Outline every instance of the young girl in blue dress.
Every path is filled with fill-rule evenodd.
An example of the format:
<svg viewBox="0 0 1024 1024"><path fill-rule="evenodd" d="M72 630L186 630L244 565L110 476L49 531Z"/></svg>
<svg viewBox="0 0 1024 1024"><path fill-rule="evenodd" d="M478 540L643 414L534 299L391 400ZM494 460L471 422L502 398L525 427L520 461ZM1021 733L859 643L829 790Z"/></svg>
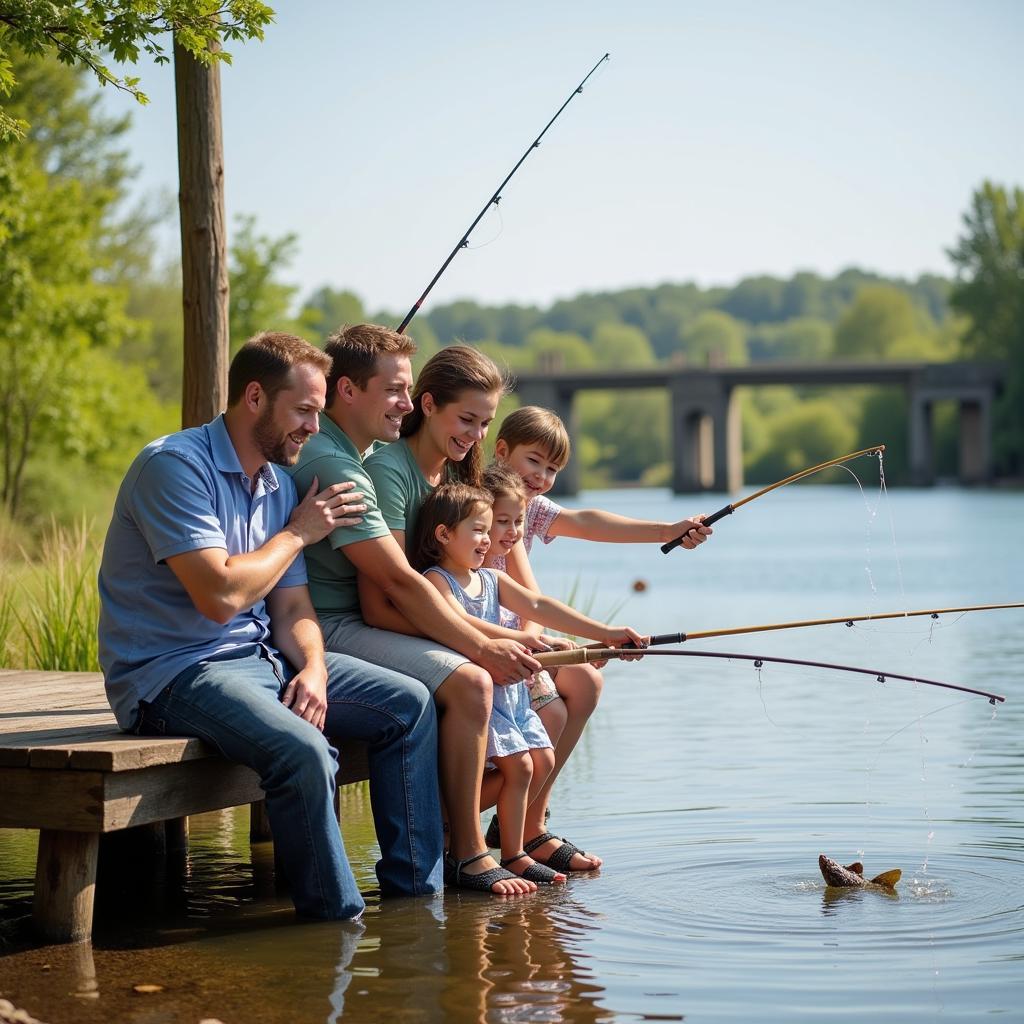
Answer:
<svg viewBox="0 0 1024 1024"><path fill-rule="evenodd" d="M628 627L609 626L592 619L555 600L527 590L504 573L482 567L491 543L492 500L489 492L463 484L445 484L436 488L421 505L410 550L410 562L459 610L501 628L503 609L552 629L587 637L607 646L619 646L628 641L642 647L647 640ZM530 704L530 695L524 682L495 687L488 736L488 765L481 783L481 810L496 804L501 842L501 866L522 877L541 884L566 881L565 873L534 861L523 842L526 810L554 768L554 751L543 725ZM449 870L460 872L466 864L452 863Z"/></svg>

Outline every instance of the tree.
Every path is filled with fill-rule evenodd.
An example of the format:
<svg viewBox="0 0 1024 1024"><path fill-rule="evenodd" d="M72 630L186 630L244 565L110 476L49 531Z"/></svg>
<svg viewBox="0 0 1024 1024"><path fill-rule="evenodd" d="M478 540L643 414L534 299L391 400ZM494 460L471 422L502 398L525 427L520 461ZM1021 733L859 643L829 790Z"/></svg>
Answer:
<svg viewBox="0 0 1024 1024"><path fill-rule="evenodd" d="M325 285L316 290L304 303L300 318L311 336L310 340L316 340L322 345L330 334L341 326L358 324L365 322L366 316L363 305L359 297L351 291L335 289Z"/></svg>
<svg viewBox="0 0 1024 1024"><path fill-rule="evenodd" d="M868 285L860 290L853 303L840 319L835 328L835 355L840 358L853 359L887 358L896 343L918 332L919 317L909 296L901 290L889 285Z"/></svg>
<svg viewBox="0 0 1024 1024"><path fill-rule="evenodd" d="M590 347L580 335L574 333L554 331L546 328L539 328L530 332L526 340L526 348L532 354L533 364L536 369L549 371L587 369L594 366L594 357Z"/></svg>
<svg viewBox="0 0 1024 1024"><path fill-rule="evenodd" d="M92 345L106 344L122 328L115 289L93 281L95 235L102 212L102 201L87 194L78 181L49 175L40 167L29 143L14 149L8 144L0 157L0 324L0 443L3 453L0 469L0 500L12 516L18 511L26 466L44 429L51 445L74 429L63 413L68 393L74 391L86 369L86 355Z"/></svg>
<svg viewBox="0 0 1024 1024"><path fill-rule="evenodd" d="M290 310L299 287L279 281L279 272L293 261L298 247L298 236L292 232L276 238L258 234L255 215L240 215L236 221L235 240L229 251L230 311L230 336L232 349L236 349L246 340L260 331L268 329L298 331L300 326L291 320Z"/></svg>
<svg viewBox="0 0 1024 1024"><path fill-rule="evenodd" d="M220 125L219 63L231 58L222 48L223 41L263 37L263 27L272 20L273 10L257 0L73 0L64 3L33 0L0 0L0 95L10 95L16 79L6 52L13 44L33 58L52 53L65 64L90 68L101 83L124 89L146 103L137 78L114 74L104 63L109 52L118 63L135 63L143 51L160 63L169 62L164 36L172 32L178 121L179 195L182 247L184 350L182 418L184 426L205 422L222 409L226 396L228 337L228 290L223 191L223 156ZM24 134L28 122L0 111L0 138Z"/></svg>
<svg viewBox="0 0 1024 1024"><path fill-rule="evenodd" d="M177 43L206 67L232 59L220 46L223 40L263 39L263 29L273 18L273 10L257 0L153 0L129 2L122 0L77 0L41 3L36 0L0 0L0 96L10 96L19 80L9 54L16 47L32 58L51 54L66 65L90 68L102 85L111 85L132 94L141 103L148 103L136 77L122 76L107 67L108 54L119 64L135 64L144 51L159 64L169 63L164 36L173 31ZM30 124L30 117L0 107L0 140L24 136Z"/></svg>
<svg viewBox="0 0 1024 1024"><path fill-rule="evenodd" d="M833 333L829 323L813 317L796 317L781 324L766 324L752 329L748 344L751 358L754 362L773 360L792 362L812 362L824 360L831 353L833 344Z"/></svg>
<svg viewBox="0 0 1024 1024"><path fill-rule="evenodd" d="M706 310L680 329L679 345L688 360L696 366L711 363L721 365L742 365L748 361L744 328L729 314L715 310Z"/></svg>
<svg viewBox="0 0 1024 1024"><path fill-rule="evenodd" d="M1007 385L996 411L996 456L1002 470L1020 474L1024 469L1024 189L1010 189L986 181L973 195L970 208L963 218L964 233L949 253L957 271L957 280L951 296L951 304L971 320L964 339L969 351L976 356L1006 360L1010 366Z"/></svg>
<svg viewBox="0 0 1024 1024"><path fill-rule="evenodd" d="M767 422L770 439L761 457L748 466L748 475L753 482L776 480L834 457L836 452L851 451L857 434L857 427L839 411L831 400L823 398L799 403Z"/></svg>
<svg viewBox="0 0 1024 1024"><path fill-rule="evenodd" d="M655 359L650 343L643 331L635 327L613 323L602 323L594 332L592 347L597 365L601 367L616 368L640 368L654 365Z"/></svg>

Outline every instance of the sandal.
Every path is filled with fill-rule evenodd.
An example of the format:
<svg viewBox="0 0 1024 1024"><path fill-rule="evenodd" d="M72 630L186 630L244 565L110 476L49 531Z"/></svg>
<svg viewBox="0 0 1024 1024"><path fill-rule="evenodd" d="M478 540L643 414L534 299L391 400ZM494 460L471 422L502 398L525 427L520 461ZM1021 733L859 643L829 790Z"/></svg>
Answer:
<svg viewBox="0 0 1024 1024"><path fill-rule="evenodd" d="M514 880L520 877L502 867L497 867L475 874L464 873L465 867L489 855L489 851L485 850L481 853L462 860L456 860L446 853L444 863L445 884L453 888L491 893L493 895L503 895L492 891L493 884L500 881Z"/></svg>
<svg viewBox="0 0 1024 1024"><path fill-rule="evenodd" d="M565 881L564 874L536 861L525 869L519 877L538 884L550 885L557 881ZM504 858L500 862L502 868L529 855L525 850L508 858Z"/></svg>
<svg viewBox="0 0 1024 1024"><path fill-rule="evenodd" d="M579 869L571 868L571 862L574 855L588 856L585 852L566 839L549 832L545 832L524 844L524 851L529 854L547 842L554 840L560 841L562 845L554 850L547 858L542 860L537 858L539 863L553 869L558 872L583 872L596 870L590 867Z"/></svg>
<svg viewBox="0 0 1024 1024"><path fill-rule="evenodd" d="M485 840L489 848L494 849L501 849L500 829L496 815L493 814L485 834ZM544 817L545 825L550 818L550 808L546 808Z"/></svg>

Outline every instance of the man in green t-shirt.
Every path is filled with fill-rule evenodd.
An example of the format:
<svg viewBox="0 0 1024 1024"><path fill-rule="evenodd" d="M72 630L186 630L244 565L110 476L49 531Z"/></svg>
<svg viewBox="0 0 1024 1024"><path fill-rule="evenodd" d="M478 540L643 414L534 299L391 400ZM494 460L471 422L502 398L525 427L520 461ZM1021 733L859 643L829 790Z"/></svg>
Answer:
<svg viewBox="0 0 1024 1024"><path fill-rule="evenodd" d="M516 681L540 669L525 647L512 640L488 638L444 602L437 590L411 568L383 518L361 459L378 444L397 440L402 419L410 411L411 361L415 348L410 338L376 325L358 325L335 332L324 347L333 364L327 379L327 406L320 418L320 432L308 441L291 473L301 494L317 479L321 489L336 482L353 481L366 506L358 525L338 527L322 541L305 549L310 593L321 622L327 650L340 651L419 679L433 694L439 713L439 752L440 782L448 817L451 862L473 861L453 876L460 886L503 894L532 891L536 886L499 867L489 855L476 858L486 848L479 820L479 788L485 762L486 736L493 685ZM409 624L411 636L369 627L360 614L357 580L361 572L381 588Z"/></svg>

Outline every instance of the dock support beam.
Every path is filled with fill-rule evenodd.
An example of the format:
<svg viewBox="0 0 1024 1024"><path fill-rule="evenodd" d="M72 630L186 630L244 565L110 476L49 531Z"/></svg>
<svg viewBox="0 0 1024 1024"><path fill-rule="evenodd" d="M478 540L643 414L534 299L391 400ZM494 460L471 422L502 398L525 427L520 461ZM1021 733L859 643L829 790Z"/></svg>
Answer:
<svg viewBox="0 0 1024 1024"><path fill-rule="evenodd" d="M52 942L79 942L91 937L100 833L61 831L41 829L39 839L33 910L34 925L38 934Z"/></svg>

